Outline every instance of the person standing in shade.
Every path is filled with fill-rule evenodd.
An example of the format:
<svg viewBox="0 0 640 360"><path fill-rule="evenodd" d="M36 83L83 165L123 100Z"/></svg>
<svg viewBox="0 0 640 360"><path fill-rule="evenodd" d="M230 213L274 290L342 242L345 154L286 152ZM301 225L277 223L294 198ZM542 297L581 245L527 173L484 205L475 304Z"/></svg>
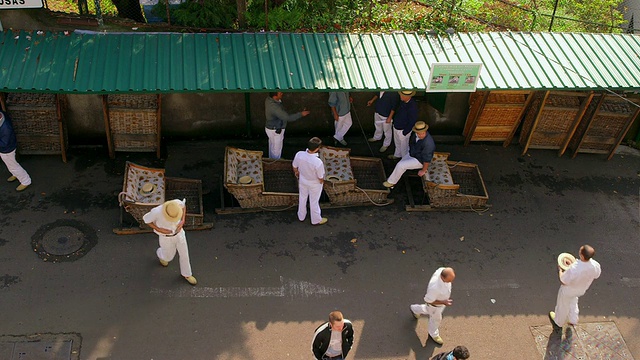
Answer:
<svg viewBox="0 0 640 360"><path fill-rule="evenodd" d="M308 141L307 149L304 151L300 151L296 154L292 163L293 169L299 185L299 198L298 217L301 222L306 219L307 211L307 199L309 203L311 222L314 225L321 225L326 223L328 219L321 216L321 211L319 201L322 192L325 172L324 165L318 154L319 149L322 143L321 139L314 137Z"/></svg>
<svg viewBox="0 0 640 360"><path fill-rule="evenodd" d="M159 247L156 252L160 264L166 268L175 256L177 251L179 255L180 268L182 276L192 285L197 285L197 280L192 274L185 232L183 228L186 218L186 209L185 200L174 199L153 208L143 216L143 221L152 228L155 233L159 236Z"/></svg>
<svg viewBox="0 0 640 360"><path fill-rule="evenodd" d="M565 271L559 268L559 277L561 284L557 297L555 311L549 312L549 318L554 330L560 331L565 324L576 325L578 322L579 313L578 300L587 291L594 280L600 277L601 273L601 266L593 257L596 251L589 245L583 245L579 251L579 260L570 265Z"/></svg>
<svg viewBox="0 0 640 360"><path fill-rule="evenodd" d="M450 267L440 267L433 274L429 282L427 291L424 297L425 304L414 304L410 306L410 310L413 316L417 319L423 315L429 316L428 330L430 338L439 345L443 345L443 340L439 333L439 328L442 318L442 314L446 306L451 306L454 300L450 299L452 283L455 278L455 271Z"/></svg>
<svg viewBox="0 0 640 360"><path fill-rule="evenodd" d="M334 311L329 314L329 321L319 326L315 331L312 341L312 351L314 359L321 360L342 360L346 358L353 345L354 339L354 332L351 322L343 317L343 314L339 311Z"/></svg>
<svg viewBox="0 0 640 360"><path fill-rule="evenodd" d="M375 109L374 120L375 132L373 136L367 140L370 142L376 142L384 138L383 144L379 150L382 153L386 151L392 142L393 134L391 120L398 104L400 100L398 93L394 91L381 91L379 95L375 95L367 102L367 106L371 106L375 101Z"/></svg>
<svg viewBox="0 0 640 360"><path fill-rule="evenodd" d="M413 169L419 169L418 176L426 176L428 180L428 168L435 152L435 143L428 131L428 125L422 121L417 121L413 127L409 142L409 150L396 165L393 171L387 180L383 184L386 188L391 188L395 186L406 170Z"/></svg>
<svg viewBox="0 0 640 360"><path fill-rule="evenodd" d="M292 114L288 114L284 109L282 104L283 92L270 92L269 95L265 100L265 113L266 119L265 128L265 132L269 140L269 158L274 159L281 159L285 130L287 123L296 121L302 117L309 115L311 111L305 110Z"/></svg>
<svg viewBox="0 0 640 360"><path fill-rule="evenodd" d="M5 164L11 175L6 181L11 182L17 180L21 183L16 187L16 191L24 191L31 183L31 179L29 175L26 171L16 160L17 139L15 134L10 116L5 111L0 111L0 157Z"/></svg>
<svg viewBox="0 0 640 360"><path fill-rule="evenodd" d="M402 158L408 151L409 136L412 128L416 122L418 117L418 105L413 97L416 92L405 90L399 92L400 97L400 101L395 113L389 116L387 120L392 119L393 123L393 132L395 148L394 154L388 156L389 159L398 160Z"/></svg>
<svg viewBox="0 0 640 360"><path fill-rule="evenodd" d="M469 359L470 355L468 349L464 346L456 346L452 351L440 353L431 358L431 360L464 360Z"/></svg>
<svg viewBox="0 0 640 360"><path fill-rule="evenodd" d="M335 132L333 137L335 142L345 146L348 144L344 139L344 137L352 125L352 120L350 112L350 107L352 100L348 92L330 92L328 102L331 109L334 120Z"/></svg>

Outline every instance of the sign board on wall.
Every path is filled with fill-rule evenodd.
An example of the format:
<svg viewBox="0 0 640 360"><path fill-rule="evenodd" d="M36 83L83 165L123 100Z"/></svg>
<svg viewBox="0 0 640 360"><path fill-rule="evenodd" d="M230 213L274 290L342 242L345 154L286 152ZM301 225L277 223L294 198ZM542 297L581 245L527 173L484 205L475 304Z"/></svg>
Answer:
<svg viewBox="0 0 640 360"><path fill-rule="evenodd" d="M433 63L431 68L429 84L426 92L475 92L477 83L482 67L482 63Z"/></svg>
<svg viewBox="0 0 640 360"><path fill-rule="evenodd" d="M43 0L0 0L0 10L14 10L18 9L39 8L43 8L44 4L43 5Z"/></svg>

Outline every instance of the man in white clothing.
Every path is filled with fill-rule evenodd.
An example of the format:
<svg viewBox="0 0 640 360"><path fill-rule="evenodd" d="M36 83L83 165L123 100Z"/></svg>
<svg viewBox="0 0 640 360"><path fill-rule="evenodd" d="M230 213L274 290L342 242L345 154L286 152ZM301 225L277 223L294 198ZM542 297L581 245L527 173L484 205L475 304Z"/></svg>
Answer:
<svg viewBox="0 0 640 360"><path fill-rule="evenodd" d="M165 267L174 259L177 250L179 256L180 268L182 276L192 285L197 285L197 280L192 274L185 232L183 228L186 217L186 209L185 200L180 200L176 199L168 201L161 205L155 207L143 216L145 223L150 226L159 237L159 247L156 252L158 258L161 265Z"/></svg>
<svg viewBox="0 0 640 360"><path fill-rule="evenodd" d="M353 100L350 96L348 92L329 92L329 99L328 103L331 109L332 115L334 119L335 130L334 139L336 145L339 143L345 147L347 143L344 139L344 137L352 125L352 120L350 112L350 107Z"/></svg>
<svg viewBox="0 0 640 360"><path fill-rule="evenodd" d="M565 324L574 325L578 323L579 308L578 307L578 298L583 295L595 279L599 278L601 271L601 267L599 263L591 257L595 256L595 251L590 245L583 245L580 249L579 254L580 260L575 262L564 271L559 267L559 277L561 284L557 297L557 302L554 310L549 313L549 318L554 330L560 331Z"/></svg>
<svg viewBox="0 0 640 360"><path fill-rule="evenodd" d="M329 219L321 217L321 210L319 204L319 200L322 192L325 172L323 163L317 154L322 143L321 139L315 137L309 140L307 151L300 151L296 154L292 163L294 174L298 178L299 188L299 200L298 217L300 221L305 221L307 213L307 200L308 198L310 208L311 222L314 225L321 225L326 223Z"/></svg>
<svg viewBox="0 0 640 360"><path fill-rule="evenodd" d="M434 342L441 345L443 344L443 340L439 333L439 326L442 319L442 314L446 306L451 306L454 301L450 298L451 292L452 282L455 278L455 271L450 267L440 267L433 274L429 282L427 291L424 298L425 304L414 304L410 306L410 311L417 320L421 315L425 315L429 317L428 329L429 335Z"/></svg>

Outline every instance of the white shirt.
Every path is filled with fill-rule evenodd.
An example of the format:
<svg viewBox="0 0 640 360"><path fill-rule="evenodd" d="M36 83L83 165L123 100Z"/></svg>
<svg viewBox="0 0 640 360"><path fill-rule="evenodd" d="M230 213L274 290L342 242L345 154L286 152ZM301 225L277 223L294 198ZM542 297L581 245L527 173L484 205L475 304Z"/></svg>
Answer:
<svg viewBox="0 0 640 360"><path fill-rule="evenodd" d="M442 301L449 300L451 293L451 282L444 282L441 278L441 274L445 267L440 267L435 271L430 280L428 286L427 292L425 295L424 299L426 303L432 303L437 300ZM445 306L443 305L433 305L436 306Z"/></svg>
<svg viewBox="0 0 640 360"><path fill-rule="evenodd" d="M586 261L579 260L575 262L565 271L561 274L560 279L564 285L569 290L571 294L578 296L582 296L590 286L592 284L593 280L599 278L601 271L601 267L599 263L593 259Z"/></svg>
<svg viewBox="0 0 640 360"><path fill-rule="evenodd" d="M339 331L332 330L331 332L331 336L328 349L327 350L324 354L330 357L334 357L342 354L342 333Z"/></svg>
<svg viewBox="0 0 640 360"><path fill-rule="evenodd" d="M148 224L153 223L157 226L161 228L171 230L174 234L181 219L175 222L168 221L164 216L162 210L164 205L160 205L153 208L147 213L143 217L143 221ZM184 200L181 200L184 212L186 208ZM155 233L159 235L165 236L168 234L163 234L158 232L154 230Z"/></svg>
<svg viewBox="0 0 640 360"><path fill-rule="evenodd" d="M322 160L319 158L318 153L309 153L307 148L307 151L300 151L296 154L292 163L292 166L297 168L299 172L299 180L301 184L310 185L319 184L321 179L323 179L325 172Z"/></svg>

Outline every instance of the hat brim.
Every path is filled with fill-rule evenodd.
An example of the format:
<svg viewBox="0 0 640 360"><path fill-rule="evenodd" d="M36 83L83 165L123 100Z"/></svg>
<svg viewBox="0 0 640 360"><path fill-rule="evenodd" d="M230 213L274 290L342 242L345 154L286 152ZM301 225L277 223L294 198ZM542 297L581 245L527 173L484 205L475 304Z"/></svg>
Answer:
<svg viewBox="0 0 640 360"><path fill-rule="evenodd" d="M408 94L406 94L402 91L397 92L402 96L407 96L411 97L415 96L416 92L417 91L412 91Z"/></svg>
<svg viewBox="0 0 640 360"><path fill-rule="evenodd" d="M567 270L575 261L576 263L576 259L572 254L568 253L562 253L558 256L557 260L558 266L563 270Z"/></svg>
<svg viewBox="0 0 640 360"><path fill-rule="evenodd" d="M238 179L238 183L243 185L250 184L254 181L253 180L250 176L243 176Z"/></svg>
<svg viewBox="0 0 640 360"><path fill-rule="evenodd" d="M340 181L340 178L336 176L328 176L326 179L329 181Z"/></svg>
<svg viewBox="0 0 640 360"><path fill-rule="evenodd" d="M157 185L156 184L152 184L151 190L147 192L142 189L144 188L140 188L139 193L140 195L145 196L149 196L154 193L157 189Z"/></svg>

